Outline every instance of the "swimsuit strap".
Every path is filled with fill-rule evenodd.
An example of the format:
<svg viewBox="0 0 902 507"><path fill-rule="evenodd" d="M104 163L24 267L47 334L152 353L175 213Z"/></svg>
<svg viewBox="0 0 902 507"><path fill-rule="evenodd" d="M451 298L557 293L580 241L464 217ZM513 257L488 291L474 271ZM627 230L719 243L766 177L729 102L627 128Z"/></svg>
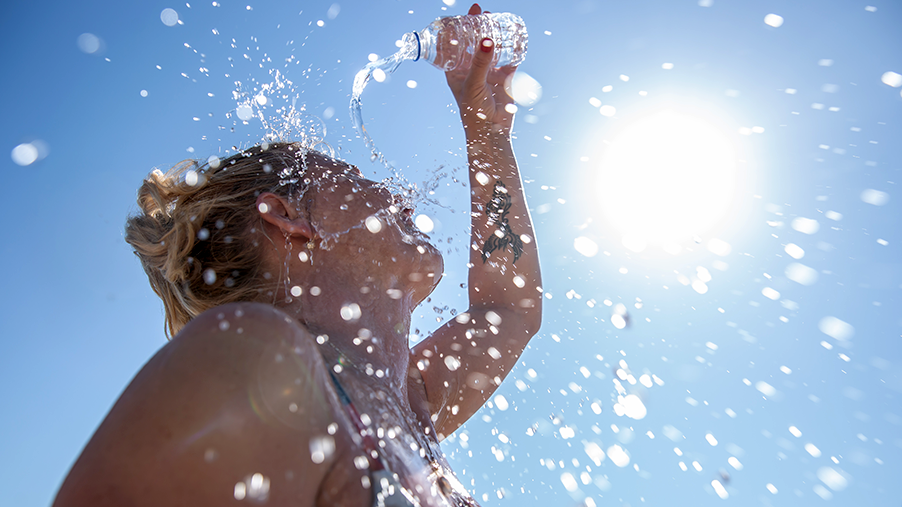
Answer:
<svg viewBox="0 0 902 507"><path fill-rule="evenodd" d="M371 470L376 471L382 470L387 468L383 462L379 453L378 448L371 432L363 422L361 416L354 406L350 397L339 382L336 374L331 370L329 370L330 375L341 403L345 408L359 434L362 438L364 447L367 452L367 456Z"/></svg>
<svg viewBox="0 0 902 507"><path fill-rule="evenodd" d="M402 487L383 461L373 437L372 433L363 422L361 416L354 406L350 397L340 383L334 371L330 370L329 372L340 400L349 415L362 439L369 463L370 474L373 478L374 507L416 507L420 505L408 490Z"/></svg>

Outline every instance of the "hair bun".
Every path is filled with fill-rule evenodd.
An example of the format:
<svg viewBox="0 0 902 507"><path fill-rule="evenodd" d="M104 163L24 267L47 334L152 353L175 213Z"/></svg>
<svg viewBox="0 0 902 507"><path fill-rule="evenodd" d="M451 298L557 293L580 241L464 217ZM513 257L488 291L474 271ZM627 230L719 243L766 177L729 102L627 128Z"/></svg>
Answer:
<svg viewBox="0 0 902 507"><path fill-rule="evenodd" d="M251 231L260 220L255 210L258 193L269 191L283 195L298 191L297 185L285 185L285 172L301 175L308 151L297 143L270 143L265 146L255 147L223 160L214 157L205 166L194 160L181 161L165 173L156 169L149 174L138 191L137 200L140 210L126 221L126 239L140 259L152 287L164 302L167 335L173 336L192 318L206 310L229 302L259 300L266 287L261 272L262 252L254 243ZM294 177L296 183L304 178Z"/></svg>

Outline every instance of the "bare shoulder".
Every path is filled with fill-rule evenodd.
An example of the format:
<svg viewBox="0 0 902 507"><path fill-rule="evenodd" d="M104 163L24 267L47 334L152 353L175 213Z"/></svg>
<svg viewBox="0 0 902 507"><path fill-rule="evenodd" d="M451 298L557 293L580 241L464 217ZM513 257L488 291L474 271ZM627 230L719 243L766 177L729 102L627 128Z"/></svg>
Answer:
<svg viewBox="0 0 902 507"><path fill-rule="evenodd" d="M176 344L179 339L195 340L212 338L216 339L233 334L237 336L243 335L247 331L252 331L248 336L256 340L270 341L293 338L307 338L311 337L310 333L294 319L283 311L273 306L264 303L243 302L224 305L205 312L194 319L171 341ZM253 331L268 331L264 333L254 333Z"/></svg>
<svg viewBox="0 0 902 507"><path fill-rule="evenodd" d="M336 418L336 402L325 366L310 333L285 313L266 304L238 303L215 308L195 318L145 365L122 394L83 451L60 490L55 505L220 505L242 496L278 505L290 499L293 505L313 505L314 493L331 465L331 453L321 452L336 448L327 428Z"/></svg>

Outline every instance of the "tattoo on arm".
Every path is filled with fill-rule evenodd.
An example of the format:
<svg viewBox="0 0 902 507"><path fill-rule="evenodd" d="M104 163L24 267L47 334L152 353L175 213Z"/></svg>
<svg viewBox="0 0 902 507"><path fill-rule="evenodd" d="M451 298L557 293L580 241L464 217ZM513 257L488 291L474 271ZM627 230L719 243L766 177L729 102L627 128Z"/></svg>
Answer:
<svg viewBox="0 0 902 507"><path fill-rule="evenodd" d="M509 245L513 253L513 264L519 259L523 252L523 243L518 234L511 229L508 219L508 215L511 204L511 198L507 191L506 187L500 180L496 180L492 195L485 207L489 225L495 224L497 228L485 242L482 252L482 259L484 264L492 252L499 250L503 251Z"/></svg>

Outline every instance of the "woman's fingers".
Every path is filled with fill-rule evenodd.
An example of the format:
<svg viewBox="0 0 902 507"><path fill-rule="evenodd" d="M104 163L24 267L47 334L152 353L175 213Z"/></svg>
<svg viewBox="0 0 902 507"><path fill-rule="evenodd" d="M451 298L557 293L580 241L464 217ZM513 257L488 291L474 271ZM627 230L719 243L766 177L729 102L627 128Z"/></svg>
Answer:
<svg viewBox="0 0 902 507"><path fill-rule="evenodd" d="M477 90L484 86L487 80L488 73L491 67L494 51L494 42L489 38L485 38L478 44L478 51L475 52L469 73L465 82L465 89L469 91Z"/></svg>

